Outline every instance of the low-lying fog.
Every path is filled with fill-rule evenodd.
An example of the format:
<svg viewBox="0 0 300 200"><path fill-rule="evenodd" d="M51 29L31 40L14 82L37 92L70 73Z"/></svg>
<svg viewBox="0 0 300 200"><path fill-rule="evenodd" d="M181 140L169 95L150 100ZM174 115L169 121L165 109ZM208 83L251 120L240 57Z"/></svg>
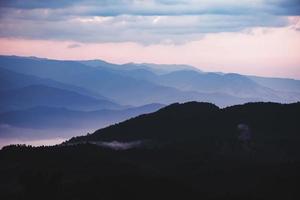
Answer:
<svg viewBox="0 0 300 200"><path fill-rule="evenodd" d="M84 128L72 129L68 128L62 129L40 129L20 128L2 124L0 127L0 149L5 146L12 144L23 144L35 146L48 145L52 145L59 144L68 139L75 136L84 135L88 133L92 133L100 127L88 128Z"/></svg>

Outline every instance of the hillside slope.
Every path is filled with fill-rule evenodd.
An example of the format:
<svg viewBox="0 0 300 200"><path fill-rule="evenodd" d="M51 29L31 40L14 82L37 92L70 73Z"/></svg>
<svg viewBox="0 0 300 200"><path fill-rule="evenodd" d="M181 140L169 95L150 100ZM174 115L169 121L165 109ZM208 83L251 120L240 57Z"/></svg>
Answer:
<svg viewBox="0 0 300 200"><path fill-rule="evenodd" d="M38 199L42 196L46 199L139 199L213 199L219 200L232 199L270 199L274 200L285 199L295 200L300 198L298 186L299 180L300 157L298 116L300 112L300 103L291 104L253 103L221 109L212 104L192 102L184 104L174 104L161 109L154 113L143 115L97 131L90 135L74 138L60 145L49 147L7 146L0 151L0 199Z"/></svg>
<svg viewBox="0 0 300 200"><path fill-rule="evenodd" d="M259 140L268 138L273 140L285 138L289 140L296 139L300 139L300 136L297 134L300 130L297 117L300 112L300 103L288 104L266 103L251 103L229 107L221 109L214 105L209 103L203 103L191 102L182 104L173 104L161 109L157 112L141 116L104 129L100 129L93 134L72 139L71 141L98 141L96 140L111 141L154 140L166 142L171 141L201 140L208 137L214 138L219 141L225 138L233 140L237 139L239 126L242 125L247 126L253 135L253 139Z"/></svg>

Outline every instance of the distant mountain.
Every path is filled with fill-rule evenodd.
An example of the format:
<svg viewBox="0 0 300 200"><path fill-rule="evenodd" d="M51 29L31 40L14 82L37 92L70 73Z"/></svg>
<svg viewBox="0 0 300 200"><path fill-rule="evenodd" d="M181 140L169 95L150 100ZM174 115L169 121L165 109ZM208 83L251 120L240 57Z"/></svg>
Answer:
<svg viewBox="0 0 300 200"><path fill-rule="evenodd" d="M140 64L136 63L128 63L120 66L120 68L128 70L145 70L149 71L158 75L161 75L173 72L184 70L192 70L200 73L203 72L199 69L195 67L189 65L171 64L161 64L143 63Z"/></svg>
<svg viewBox="0 0 300 200"><path fill-rule="evenodd" d="M157 94L152 94L152 88L157 88L161 87L148 82L120 75L109 70L92 67L87 66L78 62L72 61L61 61L45 59L41 60L10 56L12 57L2 56L0 59L0 66L4 67L11 70L26 74L33 75L44 78L49 78L61 82L85 88L91 91L100 93L107 97L114 99L123 104L136 104L141 105L154 102L141 100L137 99L136 97L147 99L147 97L155 96Z"/></svg>
<svg viewBox="0 0 300 200"><path fill-rule="evenodd" d="M272 101L279 102L284 101L277 92L269 88L260 85L254 81L245 76L237 74L229 73L231 74L223 74L223 75L215 73L200 73L193 71L177 71L162 76L160 79L160 83L167 86L173 85L172 86L179 89L191 91L206 92L223 93L243 98L259 98L266 101Z"/></svg>
<svg viewBox="0 0 300 200"><path fill-rule="evenodd" d="M76 62L78 62L91 67L98 67L102 68L101 67L117 68L120 66L116 64L109 63L105 61L97 59L94 60L80 60Z"/></svg>
<svg viewBox="0 0 300 200"><path fill-rule="evenodd" d="M264 77L252 76L248 76L250 79L263 86L272 89L273 91L277 91L277 94L280 95L281 98L287 100L287 102L295 102L300 100L300 80L291 79L285 78L272 78Z"/></svg>
<svg viewBox="0 0 300 200"><path fill-rule="evenodd" d="M42 106L63 107L71 109L84 110L107 109L117 109L121 108L121 106L112 102L105 100L98 99L80 94L72 91L51 87L43 85L30 85L25 87L21 88L0 91L0 97L1 95L0 104L0 110L1 112L5 111L22 109L26 109L31 107Z"/></svg>
<svg viewBox="0 0 300 200"><path fill-rule="evenodd" d="M6 69L0 67L0 90L4 90L15 89L24 87L32 85L43 85L67 90L79 93L85 95L104 100L109 100L109 99L96 92L88 91L90 90L86 89L76 86L52 80L53 79L46 78L48 79L42 78L40 78L32 75L28 75L16 72Z"/></svg>
<svg viewBox="0 0 300 200"><path fill-rule="evenodd" d="M133 117L137 116L141 114L153 112L159 109L164 106L161 104L150 104L144 106L124 109L122 110L111 110L107 109L92 111L77 111L69 109L62 107L55 107L43 106L35 107L23 110L12 111L0 114L0 124L5 124L14 127L26 128L39 129L47 129L45 130L54 129L52 130L67 128L67 129L76 128L93 128L102 127L122 121L127 119Z"/></svg>
<svg viewBox="0 0 300 200"><path fill-rule="evenodd" d="M136 76L134 77L128 73L122 73L117 70L104 67L89 67L81 63L73 61L62 61L43 59L42 60L18 57L10 57L2 56L0 59L0 66L4 67L11 70L44 78L49 78L61 82L84 88L90 91L97 92L121 104L139 106L152 103L158 103L167 104L177 102L183 102L192 100L203 101L209 101L217 104L223 106L259 100L256 98L244 98L236 97L223 93L209 93L209 94L192 91L181 91L172 87L163 86L152 81L146 80L143 78L138 78L140 71L136 71Z"/></svg>
<svg viewBox="0 0 300 200"><path fill-rule="evenodd" d="M167 104L176 102L197 101L206 101L214 103L220 106L228 106L247 102L258 101L269 101L286 103L299 101L300 97L300 91L296 90L297 86L291 89L292 82L284 86L283 81L278 81L279 87L270 87L272 85L262 84L250 77L238 74L206 73L189 66L181 65L166 65L144 64L137 64L131 63L123 65L116 65L99 60L81 61L64 61L44 59L18 57L14 56L0 56L0 67L22 73L52 80L82 88L93 93L100 94L120 104L126 105L139 106L151 103L158 103ZM160 69L165 70L165 72L156 72Z"/></svg>
<svg viewBox="0 0 300 200"><path fill-rule="evenodd" d="M102 68L109 68L115 70L123 70L127 71L138 70L145 70L153 73L159 75L182 70L191 70L199 72L203 72L201 70L195 67L189 65L171 64L162 64L142 63L136 63L116 64L108 63L108 62L101 60L82 60L84 61L79 61L79 62L88 66Z"/></svg>
<svg viewBox="0 0 300 200"><path fill-rule="evenodd" d="M212 94L226 94L234 99L236 97L247 99L248 97L248 102L253 101L263 101L286 102L294 102L300 99L300 93L289 91L285 91L277 90L277 88L269 87L263 85L252 79L242 75L236 74L205 73L192 70L179 70L166 74L158 75L146 69L125 69L127 70L112 68L102 67L102 69L110 70L120 75L136 79L137 80L145 80L154 84L164 86L170 88L175 88L182 91L195 92L206 94L206 97L212 96ZM221 106L226 105L233 105L236 101L225 103L220 103L220 101L215 101L210 98L198 98L193 97L188 100L201 100L215 103ZM184 95L187 97L190 95ZM241 101L242 103L247 101Z"/></svg>
<svg viewBox="0 0 300 200"><path fill-rule="evenodd" d="M284 102L293 102L298 99L300 99L300 96L295 93L288 92L284 92L271 89L256 82L252 80L246 76L231 73L227 74L211 73L207 73L199 72L192 70L179 70L166 74L158 75L148 70L144 69L134 69L130 70L116 70L113 72L139 80L145 80L161 86L170 87L175 88L182 91L192 91L200 93L209 94L226 94L234 97L255 99L267 101Z"/></svg>
<svg viewBox="0 0 300 200"><path fill-rule="evenodd" d="M206 73L194 67L186 65L162 65L145 63L141 64L130 63L122 65L117 65L98 60L93 61L85 61L86 64L94 63L90 66L96 66L103 69L112 70L116 73L140 80L146 80L153 83L170 87L174 87L181 90L192 91L196 91L206 93L224 93L243 98L259 98L260 100L280 102L294 102L300 99L300 81L298 80L278 78L271 78L250 76L246 76L234 73L218 73L212 72Z"/></svg>
<svg viewBox="0 0 300 200"><path fill-rule="evenodd" d="M272 89L275 90L289 92L293 92L300 93L300 80L291 79L287 78L276 78L266 77L252 76L248 76L250 79L264 86Z"/></svg>

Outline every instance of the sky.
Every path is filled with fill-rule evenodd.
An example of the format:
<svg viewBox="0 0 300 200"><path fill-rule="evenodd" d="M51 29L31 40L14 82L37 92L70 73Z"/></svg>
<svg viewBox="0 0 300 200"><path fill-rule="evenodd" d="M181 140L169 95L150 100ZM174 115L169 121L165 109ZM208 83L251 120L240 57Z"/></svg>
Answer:
<svg viewBox="0 0 300 200"><path fill-rule="evenodd" d="M206 71L219 71L266 76L285 77L300 79L300 0L56 0L0 0L0 54L7 55L33 56L57 59L79 60L88 59L101 59L115 63L126 63L130 62L145 63L178 64L189 64Z"/></svg>

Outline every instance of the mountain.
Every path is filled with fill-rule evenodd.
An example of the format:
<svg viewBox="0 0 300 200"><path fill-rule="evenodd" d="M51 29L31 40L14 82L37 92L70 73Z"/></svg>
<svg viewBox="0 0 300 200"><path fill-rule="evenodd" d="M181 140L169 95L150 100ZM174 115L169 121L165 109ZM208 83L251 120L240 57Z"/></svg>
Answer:
<svg viewBox="0 0 300 200"><path fill-rule="evenodd" d="M171 64L161 64L143 63L139 64L135 63L128 63L120 66L120 68L128 70L145 70L149 71L158 75L168 74L169 73L184 70L191 70L199 73L203 72L201 70L195 67L189 65Z"/></svg>
<svg viewBox="0 0 300 200"><path fill-rule="evenodd" d="M127 105L139 106L152 103L158 103L167 104L177 102L183 102L192 100L203 101L209 101L217 104L221 106L233 105L234 104L260 100L257 98L243 98L237 97L224 93L201 93L193 91L181 91L175 88L163 86L154 82L131 76L125 73L115 72L118 70L112 70L108 68L92 67L87 66L79 62L73 61L63 61L43 59L37 59L8 56L2 56L0 59L0 66L21 73L28 74L44 78L47 78L67 84L69 84L102 94L104 96L114 100L120 104Z"/></svg>
<svg viewBox="0 0 300 200"><path fill-rule="evenodd" d="M291 92L300 93L300 80L291 79L287 78L274 78L266 77L252 76L248 76L250 79L264 86L272 89L275 90L287 92Z"/></svg>
<svg viewBox="0 0 300 200"><path fill-rule="evenodd" d="M60 145L48 147L33 147L21 145L13 145L5 147L0 150L0 199L38 199L42 196L46 199L119 199L167 199L215 199L219 200L232 199L288 199L295 200L300 198L298 186L300 159L298 115L300 111L300 103L288 104L264 103L250 103L221 109L214 104L191 102L183 104L172 104L153 113L142 115L115 125L99 130L94 133L72 139Z"/></svg>
<svg viewBox="0 0 300 200"><path fill-rule="evenodd" d="M173 72L161 75L157 75L145 69L134 69L130 70L115 70L115 73L117 73L134 78L138 80L146 80L155 84L167 87L171 87L183 91L190 91L207 94L226 94L234 97L245 98L250 98L259 100L281 102L293 102L300 99L300 96L295 93L290 92L286 92L280 91L263 86L247 77L242 75L230 73L232 74L205 73L189 70L180 70Z"/></svg>
<svg viewBox="0 0 300 200"><path fill-rule="evenodd" d="M139 80L144 80L159 85L176 88L176 89L186 91L192 91L202 93L220 93L242 98L255 98L261 100L281 102L287 99L280 96L283 92L278 92L259 84L247 77L237 74L229 74L207 73L202 72L193 68L184 67L175 69L171 66L162 66L161 69L167 69L170 67L169 73L157 74L147 65L128 64L124 65L126 67L116 66L100 65L101 63L97 66L102 68L100 69L112 70L114 73ZM294 101L294 99L289 99L289 101ZM159 64L155 67L159 68Z"/></svg>
<svg viewBox="0 0 300 200"><path fill-rule="evenodd" d="M165 74L172 72L183 70L191 70L199 72L203 72L201 70L195 67L189 65L171 64L162 64L142 63L136 63L116 64L108 63L108 62L101 60L82 60L84 61L79 61L79 62L88 66L102 68L109 68L115 70L122 70L126 71L139 70L143 70L151 72L158 75Z"/></svg>
<svg viewBox="0 0 300 200"><path fill-rule="evenodd" d="M300 99L300 86L298 86L300 81L296 80L279 78L271 78L250 76L246 76L234 73L226 73L204 72L194 67L186 65L162 65L145 63L141 64L130 63L122 65L117 65L98 60L93 61L85 61L84 64L90 65L90 62L94 64L90 66L96 66L102 69L112 70L116 73L140 80L145 80L160 85L177 88L177 89L187 91L195 91L205 93L224 93L242 98L256 98L267 101L284 102L294 102Z"/></svg>
<svg viewBox="0 0 300 200"><path fill-rule="evenodd" d="M63 61L43 59L39 60L35 59L10 56L2 56L0 59L0 66L4 68L24 74L37 76L43 78L49 78L56 81L81 87L91 91L100 93L109 98L116 99L120 104L136 103L130 101L138 101L136 99L137 95L146 99L145 95L150 96L152 95L150 89L160 87L144 81L140 81L114 73L108 70L90 67L75 61ZM139 104L140 106L149 102L147 102L141 100Z"/></svg>
<svg viewBox="0 0 300 200"><path fill-rule="evenodd" d="M186 65L163 65L147 63L138 64L134 63L130 63L119 65L109 63L100 60L84 61L83 63L92 66L114 70L115 72L141 80L145 80L159 84L183 90L189 90L201 92L215 93L217 92L226 93L234 96L255 98L263 96L266 101L289 102L294 102L300 99L300 80L277 78L272 78L253 76L246 76L234 73L230 73L204 72L192 66Z"/></svg>
<svg viewBox="0 0 300 200"><path fill-rule="evenodd" d="M256 101L269 101L285 103L295 102L300 99L299 91L297 85L297 81L289 81L288 85L281 79L273 79L272 85L267 77L262 80L268 80L268 85L265 81L261 81L252 77L231 73L227 74L221 73L206 73L189 66L177 65L136 64L132 63L121 65L112 64L101 60L79 61L67 61L10 56L0 56L0 67L8 69L16 72L39 77L45 79L51 79L58 82L77 87L82 88L92 93L100 94L120 104L127 105L140 106L145 104L156 103L168 104L176 102L197 101L208 101L216 104L219 106L228 106L241 103ZM161 69L165 72L157 72L156 69Z"/></svg>
<svg viewBox="0 0 300 200"><path fill-rule="evenodd" d="M299 138L298 132L299 130L297 116L300 111L300 103L289 104L265 103L249 103L225 108L221 109L213 104L205 103L190 102L182 104L176 103L161 109L158 111L147 115L143 115L133 119L97 131L93 134L72 139L70 142L77 141L125 141L148 140L154 140L167 142L170 141L178 141L180 142L202 140L205 138L233 139L233 137L237 137L239 124L243 124L253 131L257 139L262 138L273 140L277 138L290 140Z"/></svg>
<svg viewBox="0 0 300 200"><path fill-rule="evenodd" d="M167 86L172 86L178 89L192 91L204 92L213 93L224 93L242 98L261 98L266 101L271 101L280 102L284 101L277 92L269 88L262 86L245 76L231 73L229 74L205 73L200 73L193 71L188 71L178 71L174 72L164 75L160 78L160 83Z"/></svg>
<svg viewBox="0 0 300 200"><path fill-rule="evenodd" d="M0 108L1 112L5 111L12 110L24 109L37 106L42 106L63 107L72 109L83 110L91 110L108 108L113 109L117 109L121 108L121 106L107 100L103 100L79 94L75 92L43 85L30 85L25 87L21 88L0 91L0 97L1 95L0 104Z"/></svg>
<svg viewBox="0 0 300 200"><path fill-rule="evenodd" d="M76 62L79 62L85 65L92 67L100 67L100 68L102 67L117 68L120 66L116 64L109 63L105 61L97 59L93 60L80 60Z"/></svg>
<svg viewBox="0 0 300 200"><path fill-rule="evenodd" d="M19 73L6 69L0 67L0 90L4 90L15 89L24 87L32 85L43 85L56 88L63 89L79 93L85 95L104 100L109 100L109 99L96 92L92 92L86 89L76 86L68 84L66 84L56 81L49 79L45 79L30 75Z"/></svg>

